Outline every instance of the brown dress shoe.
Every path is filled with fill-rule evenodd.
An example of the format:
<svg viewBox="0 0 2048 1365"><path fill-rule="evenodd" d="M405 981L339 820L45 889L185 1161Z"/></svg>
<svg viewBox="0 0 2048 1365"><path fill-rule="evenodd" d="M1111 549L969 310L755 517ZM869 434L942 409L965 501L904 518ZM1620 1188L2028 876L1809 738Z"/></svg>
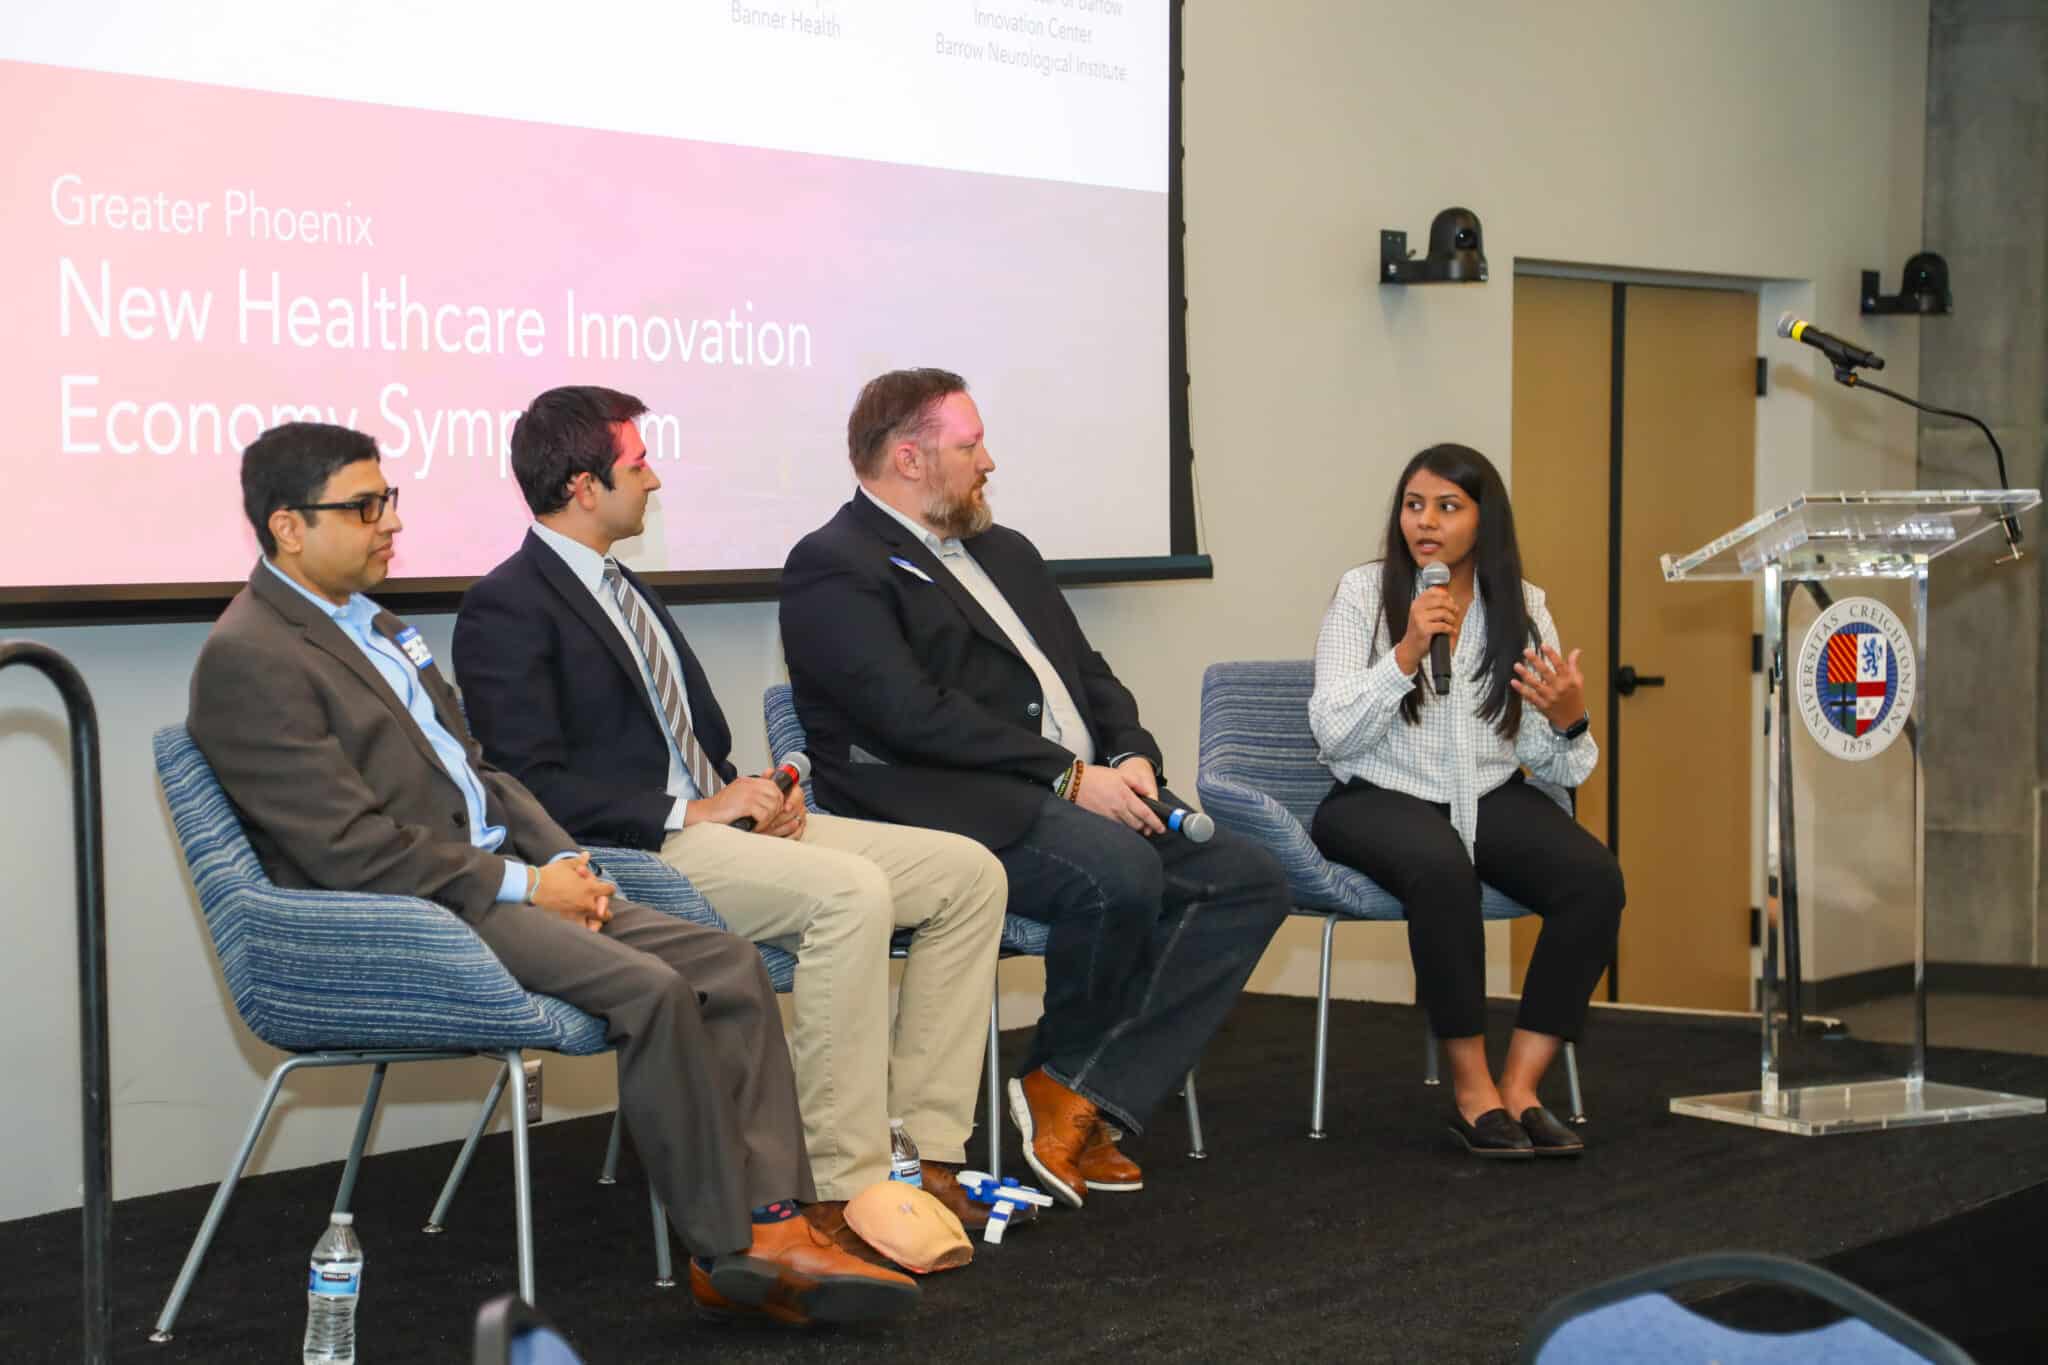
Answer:
<svg viewBox="0 0 2048 1365"><path fill-rule="evenodd" d="M1023 1137L1025 1158L1049 1193L1076 1208L1083 1206L1085 1183L1079 1168L1080 1154L1098 1119L1095 1105L1050 1077L1041 1067L1022 1078L1008 1081L1009 1110Z"/></svg>
<svg viewBox="0 0 2048 1365"><path fill-rule="evenodd" d="M769 1321L767 1315L758 1307L736 1303L722 1295L713 1287L709 1273L692 1258L688 1261L688 1279L692 1298L700 1314L713 1321L726 1322L745 1320Z"/></svg>
<svg viewBox="0 0 2048 1365"><path fill-rule="evenodd" d="M711 1290L730 1303L756 1308L776 1321L788 1324L875 1322L899 1316L917 1306L922 1292L908 1276L865 1262L843 1250L802 1215L777 1222L754 1225L752 1244L746 1252L716 1258L708 1277Z"/></svg>
<svg viewBox="0 0 2048 1365"><path fill-rule="evenodd" d="M1078 1161L1080 1172L1088 1189L1098 1191L1135 1191L1144 1188L1141 1166L1120 1151L1116 1144L1124 1135L1121 1130L1098 1118L1080 1154Z"/></svg>
<svg viewBox="0 0 2048 1365"><path fill-rule="evenodd" d="M976 1202L960 1184L957 1178L959 1165L923 1160L921 1168L924 1190L936 1198L959 1219L963 1229L970 1234L978 1234L988 1225L990 1208Z"/></svg>
<svg viewBox="0 0 2048 1365"><path fill-rule="evenodd" d="M847 1200L816 1201L802 1207L801 1216L810 1220L815 1228L841 1250L869 1264L892 1270L900 1269L896 1264L862 1238L847 1221L844 1213Z"/></svg>

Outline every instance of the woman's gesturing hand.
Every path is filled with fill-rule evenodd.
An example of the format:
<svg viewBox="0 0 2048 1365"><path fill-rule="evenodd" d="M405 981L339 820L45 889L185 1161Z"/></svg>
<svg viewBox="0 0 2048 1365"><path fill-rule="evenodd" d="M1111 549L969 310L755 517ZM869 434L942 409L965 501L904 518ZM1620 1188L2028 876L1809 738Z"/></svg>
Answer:
<svg viewBox="0 0 2048 1365"><path fill-rule="evenodd" d="M1580 650L1574 649L1568 657L1561 657L1556 649L1546 644L1540 650L1525 649L1523 659L1515 665L1515 676L1511 684L1527 703L1541 712L1555 729L1566 729L1587 714L1584 696L1584 679L1579 667Z"/></svg>
<svg viewBox="0 0 2048 1365"><path fill-rule="evenodd" d="M1462 614L1447 587L1431 587L1420 592L1411 604L1405 634L1394 650L1403 674L1412 676L1421 665L1433 636L1454 634Z"/></svg>

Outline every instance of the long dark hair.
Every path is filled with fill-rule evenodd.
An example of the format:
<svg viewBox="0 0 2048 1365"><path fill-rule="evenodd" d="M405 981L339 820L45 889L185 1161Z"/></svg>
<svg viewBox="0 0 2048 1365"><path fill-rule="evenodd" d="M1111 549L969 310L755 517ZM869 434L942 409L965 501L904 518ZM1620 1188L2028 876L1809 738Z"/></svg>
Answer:
<svg viewBox="0 0 2048 1365"><path fill-rule="evenodd" d="M1411 458L1397 481L1388 517L1381 567L1381 603L1390 643L1404 637L1419 570L1400 527L1406 487L1418 471L1425 470L1458 486L1474 504L1480 518L1472 554L1478 591L1486 602L1487 637L1483 660L1472 679L1489 683L1479 714L1503 737L1512 740L1521 726L1522 697L1509 685L1524 648L1538 640L1524 602L1522 568L1511 508L1503 481L1494 466L1478 451L1459 444L1436 444ZM1419 670L1415 687L1400 703L1404 721L1418 724L1425 691Z"/></svg>

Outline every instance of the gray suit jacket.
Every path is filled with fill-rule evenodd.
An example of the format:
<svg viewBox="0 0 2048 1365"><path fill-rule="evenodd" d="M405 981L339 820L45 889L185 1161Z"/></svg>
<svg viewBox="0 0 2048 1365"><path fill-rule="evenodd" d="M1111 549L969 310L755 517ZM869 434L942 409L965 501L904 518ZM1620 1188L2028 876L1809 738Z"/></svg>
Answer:
<svg viewBox="0 0 2048 1365"><path fill-rule="evenodd" d="M491 907L503 882L505 857L472 846L463 795L435 756L422 730L362 652L330 619L260 563L217 622L199 656L190 691L189 731L237 808L262 863L279 886L403 894L431 899L472 918ZM442 725L462 742L486 792L486 819L507 830L505 852L537 865L577 845L517 781L487 763L464 721L456 695L431 663L418 671ZM373 626L389 638L404 628L399 617L380 611Z"/></svg>

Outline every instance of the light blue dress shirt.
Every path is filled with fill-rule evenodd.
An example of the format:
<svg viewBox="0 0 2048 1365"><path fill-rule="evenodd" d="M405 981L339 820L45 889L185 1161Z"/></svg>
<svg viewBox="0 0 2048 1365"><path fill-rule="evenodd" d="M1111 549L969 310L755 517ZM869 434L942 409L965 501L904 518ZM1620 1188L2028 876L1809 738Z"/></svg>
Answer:
<svg viewBox="0 0 2048 1365"><path fill-rule="evenodd" d="M463 796L472 845L482 850L495 853L506 841L506 828L487 823L485 797L481 781L470 765L463 745L441 724L430 695L417 679L418 670L399 648L373 628L372 623L381 608L364 594L353 594L344 608L313 594L265 559L264 564L276 577L324 613L367 658L422 731L437 759ZM525 862L506 857L504 876L496 899L500 902L524 902L529 878Z"/></svg>

